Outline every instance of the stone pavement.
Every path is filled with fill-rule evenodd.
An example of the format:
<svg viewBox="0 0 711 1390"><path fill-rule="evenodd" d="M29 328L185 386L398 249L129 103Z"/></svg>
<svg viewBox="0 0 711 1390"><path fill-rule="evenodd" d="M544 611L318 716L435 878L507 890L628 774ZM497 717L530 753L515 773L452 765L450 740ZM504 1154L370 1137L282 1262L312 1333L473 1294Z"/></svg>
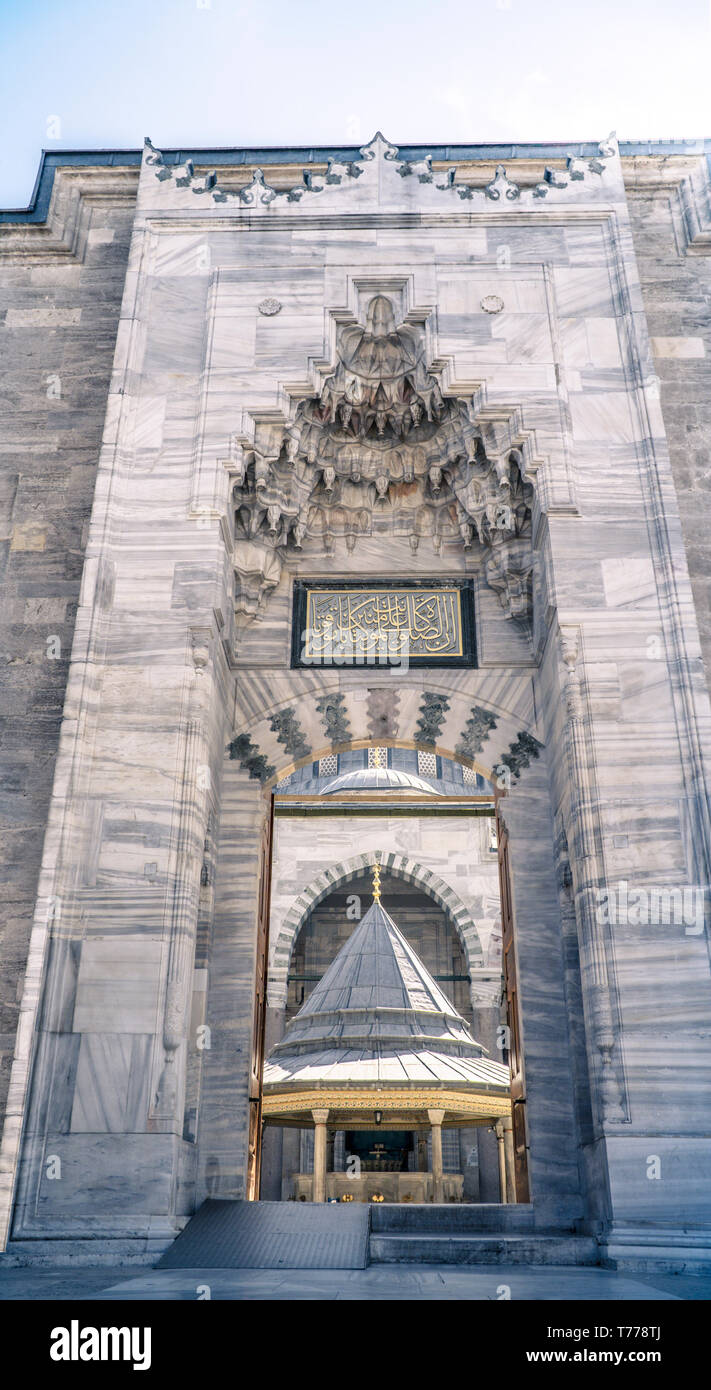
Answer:
<svg viewBox="0 0 711 1390"><path fill-rule="evenodd" d="M711 1277L633 1274L590 1268L525 1267L467 1268L444 1266L403 1267L375 1265L363 1270L288 1271L262 1270L133 1270L113 1268L0 1268L0 1300L192 1301L205 1296L206 1285L213 1300L252 1301L382 1301L498 1301L507 1287L512 1300L543 1301L645 1301L708 1300L711 1296Z"/></svg>

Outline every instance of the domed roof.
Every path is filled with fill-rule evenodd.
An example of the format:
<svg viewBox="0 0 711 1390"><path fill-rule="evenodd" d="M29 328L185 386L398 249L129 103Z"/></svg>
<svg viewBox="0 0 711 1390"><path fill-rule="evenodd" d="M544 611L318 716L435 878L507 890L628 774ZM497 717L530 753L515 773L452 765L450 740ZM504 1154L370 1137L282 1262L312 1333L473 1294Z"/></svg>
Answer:
<svg viewBox="0 0 711 1390"><path fill-rule="evenodd" d="M365 791L403 791L438 796L440 792L419 776L391 768L369 767L355 770L338 776L327 783L321 790L323 795L329 795L340 792Z"/></svg>

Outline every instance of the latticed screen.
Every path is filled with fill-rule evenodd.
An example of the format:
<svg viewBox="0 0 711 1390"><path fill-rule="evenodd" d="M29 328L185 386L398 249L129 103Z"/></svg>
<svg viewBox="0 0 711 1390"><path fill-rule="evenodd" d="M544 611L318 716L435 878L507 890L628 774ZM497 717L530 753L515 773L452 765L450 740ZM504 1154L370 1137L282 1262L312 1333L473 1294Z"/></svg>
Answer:
<svg viewBox="0 0 711 1390"><path fill-rule="evenodd" d="M313 1173L314 1157L314 1129L300 1130L300 1172L306 1174Z"/></svg>
<svg viewBox="0 0 711 1390"><path fill-rule="evenodd" d="M418 752L418 773L422 776L435 778L437 775L437 762L435 754L428 752Z"/></svg>
<svg viewBox="0 0 711 1390"><path fill-rule="evenodd" d="M470 785L476 785L477 781L477 774L475 770L465 766L463 768L463 783Z"/></svg>
<svg viewBox="0 0 711 1390"><path fill-rule="evenodd" d="M387 747L368 748L368 767L379 767L383 768L387 767L388 761L387 753L388 753Z"/></svg>
<svg viewBox="0 0 711 1390"><path fill-rule="evenodd" d="M443 1172L448 1173L458 1173L462 1171L461 1164L459 1130L455 1129L442 1129L442 1138ZM415 1145L408 1161L408 1171L417 1171L417 1154ZM427 1159L428 1171L432 1171L431 1137L428 1132L427 1139Z"/></svg>
<svg viewBox="0 0 711 1390"><path fill-rule="evenodd" d="M318 773L319 777L335 777L338 773L338 759L337 755L329 755L320 759L318 765Z"/></svg>
<svg viewBox="0 0 711 1390"><path fill-rule="evenodd" d="M442 1133L443 1167L444 1172L456 1173L461 1171L459 1133L457 1129L449 1130L444 1129Z"/></svg>

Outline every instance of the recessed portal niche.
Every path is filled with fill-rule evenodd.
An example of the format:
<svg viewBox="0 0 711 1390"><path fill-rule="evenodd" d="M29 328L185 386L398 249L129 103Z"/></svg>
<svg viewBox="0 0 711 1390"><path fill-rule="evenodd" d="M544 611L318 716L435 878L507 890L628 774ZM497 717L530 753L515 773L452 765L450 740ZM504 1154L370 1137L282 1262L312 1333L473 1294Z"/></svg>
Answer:
<svg viewBox="0 0 711 1390"><path fill-rule="evenodd" d="M419 886L385 871L379 879L382 904L443 994L485 1047L492 1062L508 1064L508 1054L498 1045L497 1030L503 1018L496 990L485 1008L472 1003L472 971L451 914ZM432 1139L426 1128L378 1129L376 1111L374 1128L329 1127L325 1141L328 1193L346 1201L357 1186L349 1181L354 1174L361 1175L358 1186L367 1188L365 1200L410 1201L434 1200L424 1193L432 1171ZM335 887L307 914L294 942L288 976L283 1025L286 1029L306 1003L326 971L358 929L373 900L373 877L371 869ZM502 1200L500 1158L501 1134L497 1135L494 1124L472 1123L471 1127L441 1127L444 1202L497 1202ZM271 1199L310 1201L314 1170L314 1129L291 1127L282 1129L279 1144L275 1145L273 1129L266 1145L270 1175L262 1174ZM501 962L492 960L499 942L494 937L488 957L487 975L496 974ZM280 1149L279 1174L274 1172L274 1147Z"/></svg>

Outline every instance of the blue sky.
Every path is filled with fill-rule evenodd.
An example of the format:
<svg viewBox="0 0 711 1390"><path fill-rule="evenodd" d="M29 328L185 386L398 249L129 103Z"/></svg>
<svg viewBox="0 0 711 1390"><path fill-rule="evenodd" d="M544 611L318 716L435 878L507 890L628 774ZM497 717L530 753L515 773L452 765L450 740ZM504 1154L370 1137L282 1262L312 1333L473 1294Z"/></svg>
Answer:
<svg viewBox="0 0 711 1390"><path fill-rule="evenodd" d="M621 139L697 138L711 135L711 0L597 0L449 0L438 5L417 0L366 0L346 5L313 0L61 0L0 0L0 206L25 206L30 197L42 148L135 148L147 133L159 147L365 143L379 126L394 143L602 139L614 127Z"/></svg>

